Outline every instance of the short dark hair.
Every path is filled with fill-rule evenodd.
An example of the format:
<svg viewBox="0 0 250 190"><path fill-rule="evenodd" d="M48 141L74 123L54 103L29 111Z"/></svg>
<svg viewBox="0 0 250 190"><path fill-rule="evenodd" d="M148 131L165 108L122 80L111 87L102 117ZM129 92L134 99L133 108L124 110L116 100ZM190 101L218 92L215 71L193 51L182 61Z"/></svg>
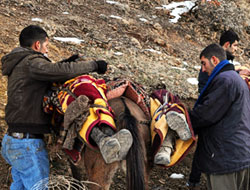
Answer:
<svg viewBox="0 0 250 190"><path fill-rule="evenodd" d="M215 56L216 57L221 61L226 59L226 53L225 51L219 44L216 43L212 44L211 44L206 47L201 53L200 56L200 60L202 57L203 56L209 60L213 57L211 56Z"/></svg>
<svg viewBox="0 0 250 190"><path fill-rule="evenodd" d="M43 29L39 26L35 25L30 25L26 27L21 31L19 38L19 42L21 47L31 47L35 41L40 41L41 44L42 43L45 41L48 36L45 30Z"/></svg>
<svg viewBox="0 0 250 190"><path fill-rule="evenodd" d="M223 32L220 38L220 45L223 46L226 42L230 42L230 46L231 45L236 41L239 41L240 40L238 35L231 29L228 30Z"/></svg>

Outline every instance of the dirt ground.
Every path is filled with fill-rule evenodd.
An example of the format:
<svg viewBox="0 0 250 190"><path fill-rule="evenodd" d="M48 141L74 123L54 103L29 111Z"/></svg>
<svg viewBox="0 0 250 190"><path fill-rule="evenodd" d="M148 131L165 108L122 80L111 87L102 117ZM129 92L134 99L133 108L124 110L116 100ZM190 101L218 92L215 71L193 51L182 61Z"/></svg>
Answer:
<svg viewBox="0 0 250 190"><path fill-rule="evenodd" d="M221 6L217 7L209 4L201 5L199 0L188 13L184 13L178 23L173 23L168 20L173 18L169 10L158 8L175 1L169 0L119 0L115 1L95 0L71 0L69 4L67 0L58 1L48 0L0 0L0 58L18 45L18 35L23 28L31 24L37 24L43 27L48 33L50 37L49 57L54 61L58 61L75 53L80 53L88 59L105 59L109 64L109 72L103 76L96 76L110 79L122 76L128 77L143 85L148 93L157 88L166 88L174 94L179 96L190 109L197 98L197 83L189 83L187 79L196 79L200 68L199 53L207 44L217 41L222 31L230 27L234 29L240 34L241 40L237 54L236 60L243 65L250 65L250 31L249 10L250 4L248 0L230 1L221 0ZM187 190L186 184L190 170L194 150L193 148L182 162L170 168L166 168L155 166L150 174L149 189L156 190ZM72 176L64 154L50 152L51 170L52 174ZM7 80L0 72L0 141L6 130L6 125L4 121L4 108L7 100L6 89ZM0 181L2 190L8 190L11 182L10 166L0 157ZM125 177L120 171L114 179L111 189L125 189ZM56 37L72 37L82 40L80 43L59 41ZM183 174L184 178L180 179L170 179L172 173ZM201 189L205 190L205 179L202 175L201 184ZM176 0L177 3L183 0Z"/></svg>

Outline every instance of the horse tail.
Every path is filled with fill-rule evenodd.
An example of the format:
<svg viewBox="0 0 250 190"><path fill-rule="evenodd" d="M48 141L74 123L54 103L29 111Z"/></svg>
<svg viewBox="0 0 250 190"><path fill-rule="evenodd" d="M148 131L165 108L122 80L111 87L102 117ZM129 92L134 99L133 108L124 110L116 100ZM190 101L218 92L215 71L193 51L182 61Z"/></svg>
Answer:
<svg viewBox="0 0 250 190"><path fill-rule="evenodd" d="M133 143L126 157L126 167L127 189L130 190L144 190L146 189L145 184L145 168L144 155L145 155L143 150L142 141L138 127L138 123L137 119L133 116L131 115L130 111L127 106L124 99L121 100L123 101L125 108L125 110L120 119L121 123L121 127L124 128L128 129L131 133L133 138Z"/></svg>

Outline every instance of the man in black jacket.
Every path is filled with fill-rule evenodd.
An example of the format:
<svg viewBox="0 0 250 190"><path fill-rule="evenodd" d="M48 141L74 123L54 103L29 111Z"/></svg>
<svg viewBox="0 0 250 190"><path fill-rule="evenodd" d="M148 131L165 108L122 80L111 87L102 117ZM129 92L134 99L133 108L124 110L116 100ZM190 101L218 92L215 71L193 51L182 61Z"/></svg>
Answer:
<svg viewBox="0 0 250 190"><path fill-rule="evenodd" d="M249 189L250 159L250 119L249 115L250 111L250 97L249 90L245 82L238 73L235 72L233 65L228 62L224 49L219 44L212 44L208 46L201 52L200 57L202 65L202 71L208 73L209 79L203 89L192 111L189 112L193 128L196 134L198 132L199 138L196 153L196 163L200 171L206 174L207 178L208 189L211 190L217 189L224 190L231 189L229 190Z"/></svg>
<svg viewBox="0 0 250 190"><path fill-rule="evenodd" d="M227 60L228 60L232 63L233 63L234 57L235 52L237 51L239 40L240 40L237 34L231 29L229 29L221 34L220 40L220 44L226 52ZM201 174L201 173L197 167L196 164L196 154L195 152L193 159L191 171L189 178L189 180L187 184L190 188L191 189L195 189L193 190L199 189L199 185ZM199 73L198 80L198 91L200 94L202 90L208 80L209 77L207 73L206 72L202 72L202 70L201 68Z"/></svg>
<svg viewBox="0 0 250 190"><path fill-rule="evenodd" d="M31 189L35 184L41 180L48 180L49 174L49 165L48 154L43 139L43 135L50 132L50 117L43 112L42 106L43 98L50 86L52 82L62 82L80 75L95 71L103 75L107 69L107 63L103 60L86 62L79 60L77 55L71 56L70 58L57 63L53 63L44 55L48 53L48 47L49 39L47 34L40 26L30 25L22 30L19 37L20 47L15 48L1 59L2 63L2 73L8 76L8 101L5 110L5 119L8 125L8 130L3 139L2 144L2 154L5 159L12 167L12 175L13 181L11 186L11 190ZM112 142L112 147L119 143L116 139L109 138ZM129 135L127 130L125 135Z"/></svg>

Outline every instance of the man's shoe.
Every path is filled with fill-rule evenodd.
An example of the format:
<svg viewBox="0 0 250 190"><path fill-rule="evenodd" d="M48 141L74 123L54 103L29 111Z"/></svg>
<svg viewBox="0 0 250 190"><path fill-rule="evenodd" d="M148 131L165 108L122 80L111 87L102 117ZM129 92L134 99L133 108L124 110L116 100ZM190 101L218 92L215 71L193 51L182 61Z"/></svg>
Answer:
<svg viewBox="0 0 250 190"><path fill-rule="evenodd" d="M133 138L129 130L125 129L122 129L112 136L112 137L117 139L119 141L121 148L119 152L118 151L118 156L120 160L124 160L126 157L129 150L132 145L133 141Z"/></svg>
<svg viewBox="0 0 250 190"><path fill-rule="evenodd" d="M186 119L185 115L174 111L169 111L168 113L167 111L166 117L167 123L170 128L175 131L180 138L180 139L185 141L191 138L192 137L191 132L188 125L186 121Z"/></svg>
<svg viewBox="0 0 250 190"><path fill-rule="evenodd" d="M186 183L186 187L187 186L189 190L200 190L201 188L200 189L200 184L198 183L193 183L189 181Z"/></svg>
<svg viewBox="0 0 250 190"><path fill-rule="evenodd" d="M155 156L154 159L154 163L157 164L163 165L167 165L169 164L171 160L170 159L171 152L171 148L167 147L163 147L163 145Z"/></svg>
<svg viewBox="0 0 250 190"><path fill-rule="evenodd" d="M161 146L159 151L157 153L154 158L154 162L155 164L168 165L171 161L171 154L174 149L175 143L175 133L174 131L170 129L167 134Z"/></svg>
<svg viewBox="0 0 250 190"><path fill-rule="evenodd" d="M103 138L100 141L99 145L98 145L103 158L107 164L117 161L118 161L117 155L119 151L121 148L119 141L117 139L107 136Z"/></svg>
<svg viewBox="0 0 250 190"><path fill-rule="evenodd" d="M126 156L131 146L132 146L133 140L131 133L126 129L122 129L115 134L110 137L108 136L102 139L101 140L99 144L100 151L104 159L107 164L112 163L116 161L120 161L124 159L125 159Z"/></svg>

